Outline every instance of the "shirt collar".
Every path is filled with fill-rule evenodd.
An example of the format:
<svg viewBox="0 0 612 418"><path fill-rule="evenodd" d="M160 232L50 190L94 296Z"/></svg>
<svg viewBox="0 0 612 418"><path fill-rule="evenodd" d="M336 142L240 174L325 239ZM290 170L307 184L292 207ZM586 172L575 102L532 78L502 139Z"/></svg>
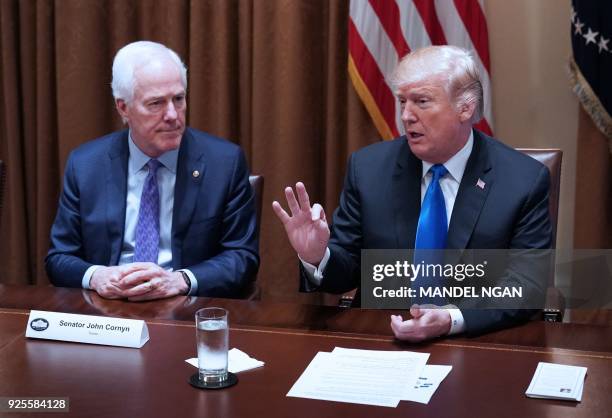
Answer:
<svg viewBox="0 0 612 418"><path fill-rule="evenodd" d="M470 155L472 151L474 138L472 129L464 147L443 164L447 171L456 181L460 183L463 175ZM422 160L422 179L426 176L430 168L435 164Z"/></svg>
<svg viewBox="0 0 612 418"><path fill-rule="evenodd" d="M129 164L129 170L132 174L141 170L151 158L141 151L134 142L131 136L131 131L129 135L128 143L130 155ZM166 152L156 159L165 167L173 173L176 174L176 170L178 157L178 149L174 149Z"/></svg>

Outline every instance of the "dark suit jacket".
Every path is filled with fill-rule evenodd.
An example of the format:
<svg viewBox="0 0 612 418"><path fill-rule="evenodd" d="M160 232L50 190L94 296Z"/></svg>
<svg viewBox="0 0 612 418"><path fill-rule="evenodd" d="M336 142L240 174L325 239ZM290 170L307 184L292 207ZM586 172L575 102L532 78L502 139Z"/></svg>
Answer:
<svg viewBox="0 0 612 418"><path fill-rule="evenodd" d="M329 245L331 256L325 270L320 290L333 293L342 293L360 286L360 249L413 249L420 210L422 163L410 150L405 136L393 140L374 144L356 152L350 158L340 204L333 217L332 232ZM475 130L474 143L455 201L448 232L447 245L448 249L523 249L528 248L545 249L551 247L552 235L548 207L549 171L543 164ZM462 310L468 333L478 333L495 328L507 326L534 313L516 310ZM302 273L301 291L315 290ZM476 186L479 178L487 185L482 189Z"/></svg>
<svg viewBox="0 0 612 418"><path fill-rule="evenodd" d="M236 144L187 127L179 149L175 187L171 239L172 263L173 269L186 268L192 271L197 279L199 296L235 297L255 276L259 263L254 196L248 180L248 169L243 153ZM86 143L70 153L65 172L64 185L56 218L52 228L50 249L46 258L46 271L55 286L80 287L84 273L92 265L117 265L123 245L126 204L128 157L128 131L124 130ZM192 174L197 170L201 174L196 177Z"/></svg>

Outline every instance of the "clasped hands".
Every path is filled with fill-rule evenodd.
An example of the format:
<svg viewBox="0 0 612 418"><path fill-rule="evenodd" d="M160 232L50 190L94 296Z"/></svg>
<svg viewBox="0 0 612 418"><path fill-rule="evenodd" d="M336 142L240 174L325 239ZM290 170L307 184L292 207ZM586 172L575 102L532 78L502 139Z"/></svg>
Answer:
<svg viewBox="0 0 612 418"><path fill-rule="evenodd" d="M291 215L287 213L277 201L272 202L273 210L282 223L284 227L291 245L302 260L314 265L318 266L325 254L330 236L330 232L325 213L321 205L317 203L311 206L309 197L303 182L298 182L295 187L297 198L292 188L288 187L284 190L286 199ZM412 318L404 321L401 315L391 315L391 327L396 338L412 342L418 342L446 335L450 331L451 321L450 315L447 310L433 307L432 308L413 306L410 311Z"/></svg>
<svg viewBox="0 0 612 418"><path fill-rule="evenodd" d="M126 298L131 301L141 301L165 298L186 293L187 285L184 280L181 272L170 272L153 263L145 263L139 262L119 266L103 267L98 268L93 274L90 281L90 287L103 297L109 299L119 299Z"/></svg>

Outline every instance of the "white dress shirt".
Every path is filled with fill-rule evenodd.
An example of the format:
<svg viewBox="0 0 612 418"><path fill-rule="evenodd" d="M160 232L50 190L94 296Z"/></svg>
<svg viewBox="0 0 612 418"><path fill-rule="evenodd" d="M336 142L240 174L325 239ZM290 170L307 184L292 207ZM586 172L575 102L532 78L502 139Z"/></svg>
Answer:
<svg viewBox="0 0 612 418"><path fill-rule="evenodd" d="M454 205L460 184L470 155L472 151L474 138L471 130L470 134L465 146L443 164L448 172L447 174L440 179L440 186L444 197L447 215L447 226L450 225L451 217ZM324 271L331 254L329 248L327 248L325 254L318 267L311 264L300 259L310 282L319 287L324 276ZM456 334L465 331L465 322L460 310L454 304L445 306L451 317L451 328L448 334ZM421 204L432 179L432 174L428 171L434 164L426 161L422 161L421 196Z"/></svg>
<svg viewBox="0 0 612 418"><path fill-rule="evenodd" d="M142 152L133 141L130 133L128 142L129 150L125 220L124 237L118 265L124 265L134 262L134 253L136 234L141 195L148 172L147 163L151 158ZM159 250L157 264L164 269L172 271L172 257L171 240L176 172L178 157L178 149L166 152L156 159L162 164L157 171L157 179L160 201L159 213L160 217L159 228ZM192 272L186 269L178 270L186 272L191 282L189 295L197 295L198 282ZM89 283L93 274L100 266L94 265L85 272L82 282L83 288L90 289Z"/></svg>

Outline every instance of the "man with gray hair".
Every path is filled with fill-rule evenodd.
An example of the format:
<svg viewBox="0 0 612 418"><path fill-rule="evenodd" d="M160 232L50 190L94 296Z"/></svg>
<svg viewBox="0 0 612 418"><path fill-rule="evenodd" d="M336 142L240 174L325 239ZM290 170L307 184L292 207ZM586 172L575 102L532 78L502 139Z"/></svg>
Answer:
<svg viewBox="0 0 612 418"><path fill-rule="evenodd" d="M360 286L361 249L545 249L551 247L552 235L548 209L549 173L545 166L473 128L482 115L483 101L482 85L474 62L468 51L452 46L433 46L414 51L403 58L390 78L399 101L405 136L374 144L351 154L339 206L334 214L331 232L321 205L311 205L304 184L296 183L297 199L291 186L284 189L290 215L277 202L273 202L273 209L285 227L289 240L301 260L301 290L343 293ZM414 342L461 332L476 334L517 323L534 313L527 310L492 309L488 310L463 309L441 304L437 308L413 306L410 310L411 319L405 320L399 315L391 315L391 328L397 338ZM359 291L353 301L359 303Z"/></svg>
<svg viewBox="0 0 612 418"><path fill-rule="evenodd" d="M259 263L254 195L248 180L249 173L243 152L237 145L185 126L186 109L187 69L177 54L165 46L154 42L142 41L129 44L119 50L114 59L112 89L118 114L129 128L83 144L71 153L66 166L63 189L56 218L52 228L50 249L45 261L49 277L55 286L80 287L93 290L106 298L125 298L135 301L164 298L180 294L237 298L255 277Z"/></svg>

